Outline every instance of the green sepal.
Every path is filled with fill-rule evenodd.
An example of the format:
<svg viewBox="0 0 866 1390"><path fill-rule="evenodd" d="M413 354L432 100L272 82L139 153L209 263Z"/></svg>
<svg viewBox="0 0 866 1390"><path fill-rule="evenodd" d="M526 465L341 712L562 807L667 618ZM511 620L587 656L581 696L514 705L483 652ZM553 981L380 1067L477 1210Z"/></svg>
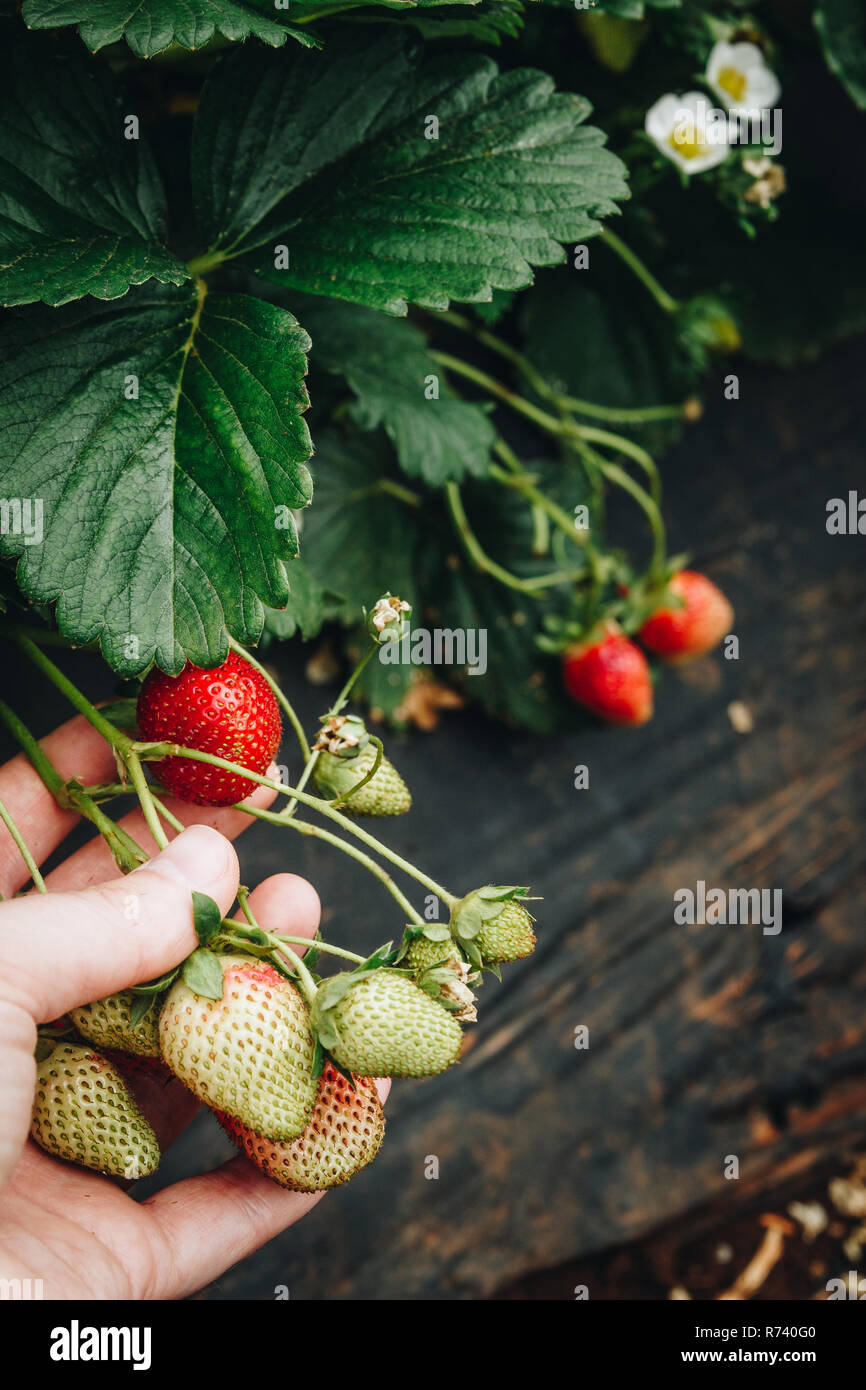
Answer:
<svg viewBox="0 0 866 1390"><path fill-rule="evenodd" d="M482 967L482 957L479 949L474 939L461 937L460 940L460 945L471 965L480 970Z"/></svg>
<svg viewBox="0 0 866 1390"><path fill-rule="evenodd" d="M318 1037L315 1040L312 1068L312 1076L314 1080L318 1080L322 1073L324 1067L325 1057L325 1051Z"/></svg>
<svg viewBox="0 0 866 1390"><path fill-rule="evenodd" d="M222 968L219 957L212 951L204 947L199 947L184 961L181 970L183 980L192 991L200 996L216 1000L222 999L224 985Z"/></svg>
<svg viewBox="0 0 866 1390"><path fill-rule="evenodd" d="M435 942L446 941L451 937L452 933L449 925L444 923L434 923L427 924L420 934L427 939Z"/></svg>
<svg viewBox="0 0 866 1390"><path fill-rule="evenodd" d="M162 976L151 981L142 983L131 987L131 992L137 995L143 995L152 996L160 993L169 987L180 973L180 967L176 967Z"/></svg>
<svg viewBox="0 0 866 1390"><path fill-rule="evenodd" d="M207 945L219 931L222 919L222 915L218 905L210 896L193 890L192 895L194 925L198 941L203 946Z"/></svg>
<svg viewBox="0 0 866 1390"><path fill-rule="evenodd" d="M148 1014L154 1007L156 1003L156 994L137 994L133 999L130 1006L130 1026L134 1029L140 1026Z"/></svg>
<svg viewBox="0 0 866 1390"><path fill-rule="evenodd" d="M355 1079L352 1073L336 1061L332 1055L328 1054L328 1059L333 1067L346 1079L354 1092L358 1091Z"/></svg>

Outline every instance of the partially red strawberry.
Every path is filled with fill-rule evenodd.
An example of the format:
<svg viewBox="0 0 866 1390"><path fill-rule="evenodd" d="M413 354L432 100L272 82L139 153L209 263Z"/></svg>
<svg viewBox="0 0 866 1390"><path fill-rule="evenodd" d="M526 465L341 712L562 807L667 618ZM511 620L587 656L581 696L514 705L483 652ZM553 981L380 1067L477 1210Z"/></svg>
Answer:
<svg viewBox="0 0 866 1390"><path fill-rule="evenodd" d="M228 1134L262 1172L279 1184L292 1190L315 1192L346 1182L374 1158L381 1144L384 1131L384 1117L374 1082L370 1078L354 1077L354 1086L326 1059L319 1083L318 1097L307 1127L295 1139L281 1143L265 1138L232 1117L218 1111L217 1118Z"/></svg>
<svg viewBox="0 0 866 1390"><path fill-rule="evenodd" d="M623 632L616 622L608 620L594 630L584 642L571 646L564 652L562 668L564 685L571 698L608 722L623 725L642 725L651 718L653 711L653 694L649 666L643 653Z"/></svg>
<svg viewBox="0 0 866 1390"><path fill-rule="evenodd" d="M281 732L279 707L267 681L252 665L232 651L221 666L207 670L189 664L176 678L154 668L145 681L138 699L138 724L140 737L145 741L177 743L236 763L264 775L279 748ZM255 784L242 776L192 759L166 758L158 766L159 779L177 798L200 805L223 806L245 799L255 790Z"/></svg>
<svg viewBox="0 0 866 1390"><path fill-rule="evenodd" d="M718 587L702 573L682 569L670 580L669 591L682 601L682 606L663 606L656 610L640 629L639 636L646 646L664 659L675 662L688 660L701 655L713 648L732 628L734 615L730 603Z"/></svg>

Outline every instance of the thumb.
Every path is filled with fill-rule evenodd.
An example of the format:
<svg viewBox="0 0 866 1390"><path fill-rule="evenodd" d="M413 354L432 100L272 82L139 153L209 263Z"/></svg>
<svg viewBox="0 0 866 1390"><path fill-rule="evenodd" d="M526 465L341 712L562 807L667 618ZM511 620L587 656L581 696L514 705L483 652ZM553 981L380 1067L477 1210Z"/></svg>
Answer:
<svg viewBox="0 0 866 1390"><path fill-rule="evenodd" d="M234 899L239 881L238 857L229 841L210 826L190 826L148 864L128 875L79 891L33 895L0 905L0 999L26 1011L37 1024L57 1017L70 1009L159 975L175 966L196 947L191 894L194 889L215 899L224 915Z"/></svg>

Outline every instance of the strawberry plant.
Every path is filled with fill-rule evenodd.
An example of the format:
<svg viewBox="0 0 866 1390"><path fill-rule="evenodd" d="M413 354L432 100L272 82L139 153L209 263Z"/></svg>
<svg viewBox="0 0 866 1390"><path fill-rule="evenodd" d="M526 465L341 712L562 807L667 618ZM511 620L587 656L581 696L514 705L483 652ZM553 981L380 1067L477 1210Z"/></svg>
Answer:
<svg viewBox="0 0 866 1390"><path fill-rule="evenodd" d="M452 894L358 823L408 812L412 796L374 728L408 720L418 679L446 681L499 717L541 733L591 713L618 725L642 725L653 714L653 664L703 655L734 623L726 596L668 546L658 455L701 415L700 393L731 381L732 353L790 365L866 323L858 254L863 212L850 208L844 237L821 211L837 198L812 150L781 148L780 102L811 101L815 81L831 102L866 104L866 36L855 0L819 0L792 16L760 3L746 16L737 0L602 0L584 7L562 0L141 0L29 0L0 7L0 431L0 596L5 634L104 736L117 757L117 781L90 788L61 778L14 709L0 703L0 715L57 799L95 824L125 873L147 857L110 814L112 798L134 789L157 846L184 824L166 800L228 806L330 844L364 864L398 906L404 932L368 958L322 940L304 958L255 922L242 889L243 922L224 920L210 899L193 903L200 947L171 975L77 1009L43 1034L33 1137L53 1152L110 1171L150 1171L154 1142L125 1089L124 1067L167 1066L216 1112L243 1150L277 1181L302 1188L344 1180L376 1154L383 1125L369 1075L433 1075L456 1061L482 973L527 956L536 944L525 888L501 885ZM345 684L316 731L306 730L260 660L271 642L317 640L337 659ZM46 654L47 645L90 647L120 698L96 709ZM411 876L450 909L448 924L422 920L390 870ZM291 786L271 776L284 718L298 744L303 770ZM484 633L483 663L442 656L442 639ZM277 811L249 804L255 785L285 798ZM323 978L316 966L330 952L347 967ZM819 282L801 262L804 244L823 268Z"/></svg>

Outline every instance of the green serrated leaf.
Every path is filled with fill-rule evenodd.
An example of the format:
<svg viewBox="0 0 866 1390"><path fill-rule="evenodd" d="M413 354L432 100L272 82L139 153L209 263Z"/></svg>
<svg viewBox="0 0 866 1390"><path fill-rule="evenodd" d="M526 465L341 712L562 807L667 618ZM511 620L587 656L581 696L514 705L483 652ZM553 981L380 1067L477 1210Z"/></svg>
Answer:
<svg viewBox="0 0 866 1390"><path fill-rule="evenodd" d="M192 895L194 926L199 943L204 946L219 932L222 919L222 915L218 905L210 896L193 890ZM265 940L260 944L267 944Z"/></svg>
<svg viewBox="0 0 866 1390"><path fill-rule="evenodd" d="M22 17L30 29L50 29L72 25L76 26L84 43L94 52L123 38L138 57L151 58L175 44L189 50L199 49L219 33L232 42L253 36L273 47L281 46L289 35L308 48L318 42L314 35L287 22L271 4L258 4L253 0L137 0L133 5L127 0L23 0Z"/></svg>
<svg viewBox="0 0 866 1390"><path fill-rule="evenodd" d="M504 37L517 37L523 26L522 0L458 0L458 4L445 0L437 0L436 8L424 7L420 5L401 5L387 12L364 16L364 22L400 22L417 30L425 39L432 40L457 38L498 45Z"/></svg>
<svg viewBox="0 0 866 1390"><path fill-rule="evenodd" d="M193 180L198 216L215 260L245 254L246 264L280 285L345 299L402 315L409 301L441 309L452 299L489 300L494 288L514 289L531 283L532 267L562 261L562 243L590 237L627 194L624 165L605 148L603 132L584 124L591 107L581 96L555 92L552 79L531 69L499 72L491 59L477 54L428 52L392 33L362 41L355 33L331 40L321 55L244 49L219 62L203 93L194 133ZM429 113L439 121L438 138L430 138ZM358 72L375 73L375 81L358 83ZM345 93L352 92L350 119L345 110Z"/></svg>
<svg viewBox="0 0 866 1390"><path fill-rule="evenodd" d="M125 115L109 73L90 64L84 55L73 57L21 36L0 51L0 303L9 306L41 301L56 306L87 295L110 300L151 278L178 286L190 277L185 266L161 245L167 228L163 189L144 138L125 138Z"/></svg>
<svg viewBox="0 0 866 1390"><path fill-rule="evenodd" d="M17 581L27 598L57 602L58 627L74 643L100 642L107 661L123 675L134 675L153 662L176 674L187 660L208 668L226 659L229 632L244 643L257 641L263 622L263 602L277 607L289 599L284 563L298 550L291 509L307 504L312 486L305 462L312 448L303 413L309 405L304 380L309 339L290 313L245 295L146 286L107 306L90 300L54 313L33 308L0 328L0 419L5 445L0 477L2 494L43 498L45 525L43 544L27 547L19 534L0 537L0 554L22 555Z"/></svg>
<svg viewBox="0 0 866 1390"><path fill-rule="evenodd" d="M866 13L861 0L818 0L814 18L828 65L844 86L851 98L860 109L866 109Z"/></svg>
<svg viewBox="0 0 866 1390"><path fill-rule="evenodd" d="M412 324L364 307L298 295L296 307L312 339L311 368L314 380L317 367L342 377L357 397L351 415L363 429L372 430L382 425L394 445L402 470L410 476L420 476L433 487L468 474L483 476L487 471L496 431L484 407L457 399L427 348L423 334Z"/></svg>
<svg viewBox="0 0 866 1390"><path fill-rule="evenodd" d="M414 605L417 596L413 559L415 533L408 510L378 486L390 463L387 442L380 437L359 437L347 442L331 430L319 433L312 466L316 488L316 504L304 518L304 561L317 578L345 596L340 615L350 619L360 618L362 607L384 592L396 593Z"/></svg>
<svg viewBox="0 0 866 1390"><path fill-rule="evenodd" d="M697 388L701 376L695 363L678 340L675 324L646 296L636 295L623 281L618 264L599 255L589 276L571 269L544 274L521 300L520 313L525 333L524 350L553 388L603 407L629 408L678 403ZM682 419L641 425L615 424L610 427L638 439L652 450L672 443L684 429Z"/></svg>
<svg viewBox="0 0 866 1390"><path fill-rule="evenodd" d="M204 947L199 947L184 961L181 970L183 980L192 991L204 997L220 1001L223 995L223 972L219 957L212 951Z"/></svg>
<svg viewBox="0 0 866 1390"><path fill-rule="evenodd" d="M389 590L412 602L420 622L447 629L484 630L487 634L487 672L469 677L454 668L433 668L434 678L457 683L493 713L542 733L574 716L574 708L562 693L555 662L543 662L533 643L544 614L567 602L570 588L554 591L544 604L493 583L466 558L442 500L436 493L418 494L415 502L403 500L404 484L391 481L392 459L383 434L344 438L328 430L318 436L315 460L316 502L305 519L303 537L305 563L321 582L327 581L345 595L341 615L347 623L358 621L371 596ZM531 558L532 522L527 504L509 490L474 481L464 486L464 502L485 552L520 575L530 576L552 569L553 557ZM420 669L410 664L390 665L373 661L356 686L374 706L391 715ZM570 511L577 502L595 506L581 469L561 464L532 463L527 466L545 492ZM581 562L575 548L570 564Z"/></svg>
<svg viewBox="0 0 866 1390"><path fill-rule="evenodd" d="M280 639L289 639L297 633L306 640L319 632L333 605L333 598L329 599L327 591L310 572L301 559L297 557L286 563L285 570L290 596L286 607L281 610L267 608L265 612L265 630L270 636Z"/></svg>

